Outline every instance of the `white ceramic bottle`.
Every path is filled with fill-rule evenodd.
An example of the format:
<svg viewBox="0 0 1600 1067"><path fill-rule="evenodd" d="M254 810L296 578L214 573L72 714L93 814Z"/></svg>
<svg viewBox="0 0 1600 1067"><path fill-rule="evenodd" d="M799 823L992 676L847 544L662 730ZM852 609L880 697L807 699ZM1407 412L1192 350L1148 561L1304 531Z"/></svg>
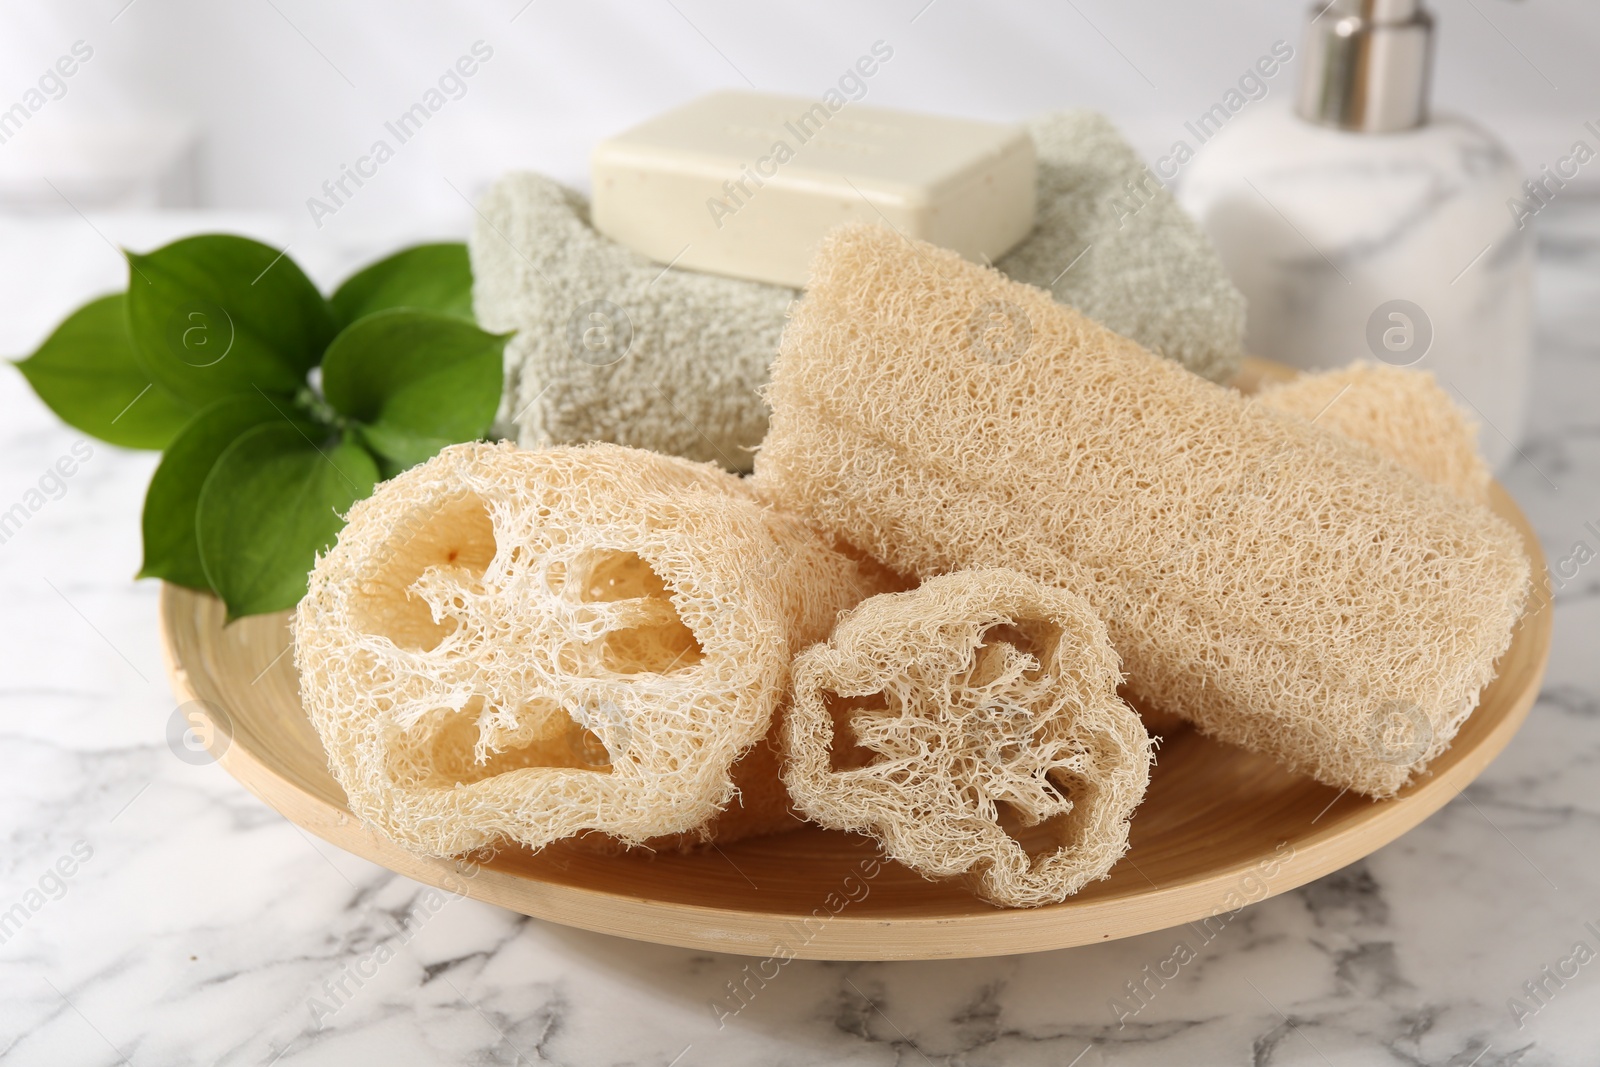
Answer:
<svg viewBox="0 0 1600 1067"><path fill-rule="evenodd" d="M1523 199L1522 172L1494 136L1465 119L1427 114L1433 21L1417 0L1335 0L1315 5L1308 26L1300 97L1293 109L1269 101L1231 121L1200 151L1183 176L1178 198L1201 222L1248 302L1246 350L1302 368L1329 368L1365 358L1430 370L1480 421L1480 446L1496 468L1511 455L1523 431L1532 340L1532 232L1509 206Z"/></svg>

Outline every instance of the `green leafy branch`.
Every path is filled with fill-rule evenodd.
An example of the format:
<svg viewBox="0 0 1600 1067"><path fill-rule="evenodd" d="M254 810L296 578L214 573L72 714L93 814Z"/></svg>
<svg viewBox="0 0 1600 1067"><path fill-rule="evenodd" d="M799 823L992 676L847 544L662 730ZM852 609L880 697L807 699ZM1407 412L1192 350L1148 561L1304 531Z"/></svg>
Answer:
<svg viewBox="0 0 1600 1067"><path fill-rule="evenodd" d="M327 299L285 253L241 236L205 235L182 239L146 255L127 253L131 273L127 292L97 298L71 314L32 355L16 364L39 396L65 422L112 445L164 451L144 499L142 576L217 593L232 618L290 608L302 597L315 555L332 544L352 503L368 495L378 481L432 456L447 444L483 437L501 400L504 336L486 333L471 318L471 267L460 243L410 247L357 273Z"/></svg>

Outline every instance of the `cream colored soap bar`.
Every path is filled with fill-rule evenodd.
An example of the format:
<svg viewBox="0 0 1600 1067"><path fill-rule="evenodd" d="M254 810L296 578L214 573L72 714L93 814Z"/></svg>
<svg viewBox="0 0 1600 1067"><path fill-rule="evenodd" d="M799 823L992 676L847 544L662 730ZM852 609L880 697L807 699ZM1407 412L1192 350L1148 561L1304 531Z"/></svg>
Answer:
<svg viewBox="0 0 1600 1067"><path fill-rule="evenodd" d="M972 260L998 258L1023 239L1032 228L1035 208L1035 149L1025 127L867 107L846 101L834 111L825 101L725 90L703 97L602 142L593 153L592 223L602 233L655 260L685 268L803 288L816 243L833 225L852 220L886 221L903 234L947 247Z"/></svg>

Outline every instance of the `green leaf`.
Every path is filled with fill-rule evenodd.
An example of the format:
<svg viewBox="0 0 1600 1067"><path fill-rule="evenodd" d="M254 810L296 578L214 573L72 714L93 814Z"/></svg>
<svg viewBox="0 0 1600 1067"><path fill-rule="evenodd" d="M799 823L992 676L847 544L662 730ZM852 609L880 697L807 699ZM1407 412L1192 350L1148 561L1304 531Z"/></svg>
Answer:
<svg viewBox="0 0 1600 1067"><path fill-rule="evenodd" d="M119 293L96 298L69 315L31 356L16 364L38 396L62 421L107 443L131 448L160 449L183 427L193 409L153 382L137 361L127 328L124 295Z"/></svg>
<svg viewBox="0 0 1600 1067"><path fill-rule="evenodd" d="M502 352L508 336L489 334L468 323L435 313L407 310L387 310L362 318L341 332L328 348L322 368L322 392L333 409L361 424L359 434L375 451L402 468L428 459L446 445L479 438L487 432L498 408L503 383Z"/></svg>
<svg viewBox="0 0 1600 1067"><path fill-rule="evenodd" d="M144 562L138 577L154 577L195 589L211 588L200 558L196 532L196 517L202 486L219 457L242 433L270 421L297 426L313 440L326 436L327 431L305 418L287 397L269 398L257 392L226 398L200 411L167 446L147 490L142 519Z"/></svg>
<svg viewBox="0 0 1600 1067"><path fill-rule="evenodd" d="M146 255L127 253L130 269L128 304L129 329L140 364L154 381L197 408L232 394L251 392L294 393L320 358L335 329L331 307L292 259L267 245L233 235L206 235L182 239Z"/></svg>
<svg viewBox="0 0 1600 1067"><path fill-rule="evenodd" d="M344 523L342 517L352 504L370 493L379 477L375 461L362 447L349 438L319 446L311 444L294 426L276 422L259 425L240 436L220 455L201 489L197 518L197 534L201 558L209 584L225 602L229 619L289 609L304 595L316 554L332 544Z"/></svg>
<svg viewBox="0 0 1600 1067"><path fill-rule="evenodd" d="M466 246L461 243L438 243L408 248L366 267L346 280L333 295L331 301L340 325L347 326L362 317L383 310L402 308L431 311L473 321L472 300L472 274Z"/></svg>

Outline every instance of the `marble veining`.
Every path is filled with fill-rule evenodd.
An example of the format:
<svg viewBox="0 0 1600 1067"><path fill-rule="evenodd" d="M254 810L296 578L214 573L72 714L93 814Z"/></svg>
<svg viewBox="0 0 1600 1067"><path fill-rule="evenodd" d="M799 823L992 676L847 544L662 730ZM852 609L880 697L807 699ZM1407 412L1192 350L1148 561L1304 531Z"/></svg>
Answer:
<svg viewBox="0 0 1600 1067"><path fill-rule="evenodd" d="M1346 870L1251 906L1207 941L1187 927L1080 949L998 959L887 964L793 962L722 1026L712 1007L747 961L564 929L427 888L336 850L285 822L216 768L178 761L163 740L174 703L161 674L154 585L136 582L138 510L153 458L98 445L79 473L0 548L0 923L0 1064L264 1064L877 1065L1326 1064L1529 1065L1592 1063L1600 1056L1600 962L1573 964L1575 944L1600 946L1600 857L1592 845L1600 828L1600 658L1600 562L1584 564L1555 595L1556 631L1547 683L1523 732L1478 782L1415 831ZM1504 475L1554 559L1567 556L1600 514L1600 203L1568 198L1539 215L1539 334L1528 439ZM0 223L0 281L7 295L0 352L23 353L74 304L119 282L114 254L77 220ZM10 505L75 441L9 372L0 375L0 503ZM97 218L110 240L148 243L205 226L276 235L273 219ZM376 248L296 247L325 284Z"/></svg>

